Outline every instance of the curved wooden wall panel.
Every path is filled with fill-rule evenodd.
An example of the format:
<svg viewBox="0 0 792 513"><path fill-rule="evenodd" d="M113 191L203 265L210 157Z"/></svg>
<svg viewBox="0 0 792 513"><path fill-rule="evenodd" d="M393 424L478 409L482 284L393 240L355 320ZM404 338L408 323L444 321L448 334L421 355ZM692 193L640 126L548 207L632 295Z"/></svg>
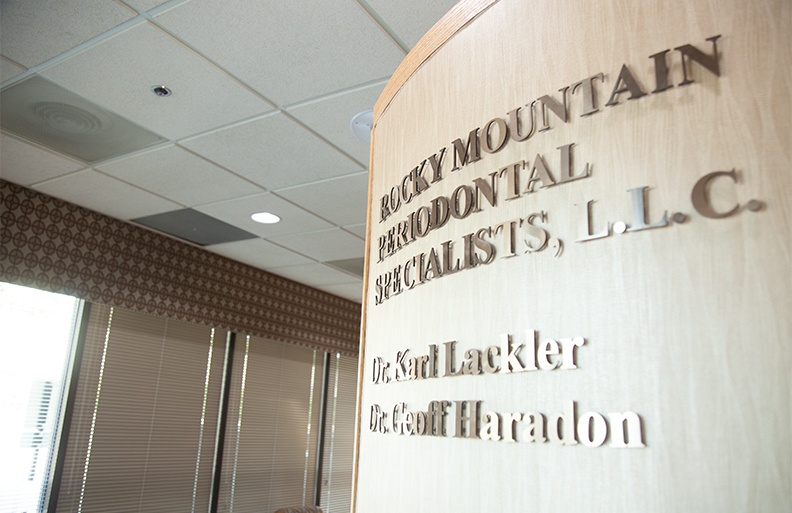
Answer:
<svg viewBox="0 0 792 513"><path fill-rule="evenodd" d="M428 46L410 57L379 101L373 135L359 417L356 511L473 511L660 512L784 511L792 509L792 431L792 347L792 154L792 4L784 0L664 1L504 0L462 3L454 25L439 24L423 40Z"/></svg>
<svg viewBox="0 0 792 513"><path fill-rule="evenodd" d="M374 108L374 124L378 120L401 88L418 68L452 37L474 19L499 0L465 0L459 2L435 24L426 35L422 37L393 74L383 91Z"/></svg>

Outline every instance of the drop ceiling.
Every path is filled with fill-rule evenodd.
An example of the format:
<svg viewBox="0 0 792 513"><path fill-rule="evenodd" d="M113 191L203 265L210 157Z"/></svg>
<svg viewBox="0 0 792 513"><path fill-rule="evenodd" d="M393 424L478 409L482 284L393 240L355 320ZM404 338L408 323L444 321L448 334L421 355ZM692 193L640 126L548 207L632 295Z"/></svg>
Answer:
<svg viewBox="0 0 792 513"><path fill-rule="evenodd" d="M201 244L207 250L354 301L361 301L369 147L352 133L349 122L358 113L372 108L393 71L423 34L451 8L456 0L124 0L78 0L66 2L47 0L0 0L0 98L26 98L33 110L68 134L67 144L58 144L58 130L41 139L19 127L18 114L4 106L0 142L0 178L13 182L129 222L166 218L163 225L210 218L215 225L246 233L232 242ZM105 118L139 131L104 142L95 132ZM281 216L280 224L255 224L249 215L265 210ZM150 90L159 84L172 90L170 97L159 97ZM129 140L142 141L130 150Z"/></svg>

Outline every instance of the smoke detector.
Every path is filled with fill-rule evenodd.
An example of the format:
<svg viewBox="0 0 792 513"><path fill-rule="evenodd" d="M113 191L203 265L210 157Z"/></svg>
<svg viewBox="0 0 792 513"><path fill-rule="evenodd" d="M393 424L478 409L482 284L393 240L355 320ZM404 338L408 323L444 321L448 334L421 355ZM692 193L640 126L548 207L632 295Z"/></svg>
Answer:
<svg viewBox="0 0 792 513"><path fill-rule="evenodd" d="M368 143L370 142L372 126L373 126L373 109L369 109L356 114L351 120L350 127L355 136L361 140Z"/></svg>

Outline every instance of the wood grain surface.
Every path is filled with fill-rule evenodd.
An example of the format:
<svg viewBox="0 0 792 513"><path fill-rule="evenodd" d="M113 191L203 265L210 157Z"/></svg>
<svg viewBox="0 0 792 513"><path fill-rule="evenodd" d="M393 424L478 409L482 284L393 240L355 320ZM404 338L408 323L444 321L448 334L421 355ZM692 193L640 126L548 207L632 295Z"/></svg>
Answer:
<svg viewBox="0 0 792 513"><path fill-rule="evenodd" d="M357 512L448 511L668 512L785 511L792 509L791 473L792 309L792 37L792 4L783 0L735 1L502 1L485 6L443 37L445 44L406 65L408 79L382 95L373 134L355 501ZM517 359L559 363L555 369L444 376L447 342L456 341L456 366L465 359L465 351L501 347L505 336L524 346ZM401 403L414 414L432 409L432 401L449 401L445 436L395 434L392 410ZM401 247L388 241L388 234L447 200L460 213ZM437 378L395 381L398 352L426 356L437 345L441 365ZM455 437L458 401L480 401L482 428L497 415L502 425L471 437ZM407 266L413 274L421 254L428 263L434 253L443 272L427 272L421 285L387 295L381 285ZM643 447L618 448L617 413L635 413L641 421ZM490 127L479 158L453 169L455 145ZM521 141L509 137L499 148L499 133L517 108L526 133L532 104L538 128ZM551 352L577 336L585 341L574 350L574 368L561 368L562 357ZM545 442L532 441L522 417L543 415ZM551 441L554 420L560 418L561 431L574 427L566 444ZM375 383L377 356L389 364L390 383ZM371 431L372 409L383 410L386 433ZM437 181L428 159L446 152ZM492 365L505 366L508 359L492 350ZM393 190L399 199L383 211L382 202ZM569 407L585 425L567 423ZM478 206L467 213L465 203L478 196ZM493 201L486 200L486 184L494 184Z"/></svg>

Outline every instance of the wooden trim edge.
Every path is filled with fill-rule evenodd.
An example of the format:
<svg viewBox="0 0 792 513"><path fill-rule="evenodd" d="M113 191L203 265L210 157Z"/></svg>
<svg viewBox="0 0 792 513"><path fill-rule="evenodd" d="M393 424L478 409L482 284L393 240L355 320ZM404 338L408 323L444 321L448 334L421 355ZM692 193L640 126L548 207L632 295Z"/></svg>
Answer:
<svg viewBox="0 0 792 513"><path fill-rule="evenodd" d="M361 307L360 338L358 356L358 378L356 400L356 410L355 437L353 448L353 464L351 508L350 513L356 513L357 488L359 471L359 455L362 414L362 396L364 375L366 330L367 296L369 281L369 275L371 242L370 231L372 224L372 197L373 181L371 172L374 160L374 148L373 141L375 136L376 126L372 126L369 158L369 171L367 212L366 216L367 222L365 249L363 289Z"/></svg>
<svg viewBox="0 0 792 513"><path fill-rule="evenodd" d="M500 0L463 0L458 3L435 24L419 41L408 54L393 74L383 90L374 107L374 126L402 87L417 70L427 60L452 37L469 23Z"/></svg>

